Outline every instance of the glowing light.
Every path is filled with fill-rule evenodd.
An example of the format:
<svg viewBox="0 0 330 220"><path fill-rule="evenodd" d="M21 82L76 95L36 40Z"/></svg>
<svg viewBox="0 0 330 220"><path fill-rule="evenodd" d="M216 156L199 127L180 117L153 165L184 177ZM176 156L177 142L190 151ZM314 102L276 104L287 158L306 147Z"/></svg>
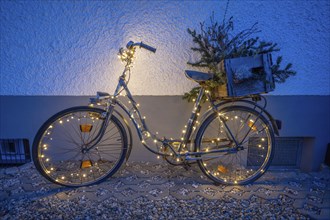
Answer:
<svg viewBox="0 0 330 220"><path fill-rule="evenodd" d="M49 162L50 159L48 158L46 158L46 162Z"/></svg>
<svg viewBox="0 0 330 220"><path fill-rule="evenodd" d="M83 174L83 177L86 177L86 174Z"/></svg>
<svg viewBox="0 0 330 220"><path fill-rule="evenodd" d="M64 180L65 178L65 176L62 176L61 179Z"/></svg>
<svg viewBox="0 0 330 220"><path fill-rule="evenodd" d="M160 159L160 156L158 154L157 159Z"/></svg>
<svg viewBox="0 0 330 220"><path fill-rule="evenodd" d="M58 122L61 124L64 122L61 120Z"/></svg>

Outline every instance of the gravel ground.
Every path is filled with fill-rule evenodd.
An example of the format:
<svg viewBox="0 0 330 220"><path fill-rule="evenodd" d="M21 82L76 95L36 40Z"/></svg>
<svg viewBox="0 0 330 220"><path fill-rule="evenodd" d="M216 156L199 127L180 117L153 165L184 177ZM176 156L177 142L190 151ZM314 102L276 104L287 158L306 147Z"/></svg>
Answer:
<svg viewBox="0 0 330 220"><path fill-rule="evenodd" d="M321 172L308 174L295 171L281 171L267 172L261 179L250 185L244 186L215 186L201 175L197 168L186 171L182 168L169 166L165 164L134 163L123 169L115 176L100 184L88 187L83 187L75 189L57 186L46 181L38 174L32 164L28 164L21 167L0 168L0 219L329 219L330 209L330 172L327 167Z"/></svg>
<svg viewBox="0 0 330 220"><path fill-rule="evenodd" d="M140 197L131 201L119 201L115 198L110 198L101 202L97 202L82 198L78 198L63 201L52 195L51 196L35 200L27 199L22 199L18 201L11 201L7 204L0 204L5 206L1 212L3 219L221 219L235 219L239 218L250 219L263 219L267 218L274 219L308 219L308 216L301 214L296 210L289 206L291 200L287 198L283 197L277 200L268 201L255 197L248 200L238 200L228 197L217 200L208 200L198 195L195 199L189 200L183 200L177 199L171 196L168 196L160 200L150 200L144 197Z"/></svg>

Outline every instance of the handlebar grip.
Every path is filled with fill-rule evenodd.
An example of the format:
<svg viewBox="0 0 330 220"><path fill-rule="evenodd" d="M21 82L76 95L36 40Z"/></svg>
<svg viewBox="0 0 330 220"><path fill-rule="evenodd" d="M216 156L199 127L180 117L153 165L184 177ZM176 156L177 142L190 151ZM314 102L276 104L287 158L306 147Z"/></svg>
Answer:
<svg viewBox="0 0 330 220"><path fill-rule="evenodd" d="M155 48L143 43L142 41L140 44L140 48L141 47L150 51L154 53L156 52L156 48Z"/></svg>

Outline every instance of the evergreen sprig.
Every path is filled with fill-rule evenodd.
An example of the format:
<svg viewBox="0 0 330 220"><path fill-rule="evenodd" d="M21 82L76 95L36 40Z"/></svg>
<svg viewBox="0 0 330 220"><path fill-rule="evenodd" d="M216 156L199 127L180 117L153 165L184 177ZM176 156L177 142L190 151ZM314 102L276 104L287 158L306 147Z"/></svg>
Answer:
<svg viewBox="0 0 330 220"><path fill-rule="evenodd" d="M240 32L233 36L234 26L233 17L230 17L226 22L225 20L221 23L216 22L214 18L214 14L211 15L209 27L203 22L200 23L200 32L189 28L187 30L196 46L192 47L191 50L200 53L200 58L194 62L188 62L188 64L197 67L206 67L209 71L213 73L213 79L206 82L204 86L211 90L217 86L225 84L227 81L225 72L218 68L218 64L225 59L228 59L237 57L256 56L256 55L280 51L276 43L264 41L262 41L257 37L253 37L251 36L261 31L257 27L257 23L253 24L251 27ZM292 65L290 62L284 69L280 69L280 65L283 57L279 57L276 62L271 68L276 83L283 83L288 77L296 74L297 73L291 69ZM184 94L183 98L190 101L197 97L200 87L195 87L189 92Z"/></svg>

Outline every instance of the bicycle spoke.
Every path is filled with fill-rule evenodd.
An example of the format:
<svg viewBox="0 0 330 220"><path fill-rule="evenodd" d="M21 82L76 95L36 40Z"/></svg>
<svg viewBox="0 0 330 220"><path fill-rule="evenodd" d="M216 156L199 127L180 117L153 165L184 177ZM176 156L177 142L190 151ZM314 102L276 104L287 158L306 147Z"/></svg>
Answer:
<svg viewBox="0 0 330 220"><path fill-rule="evenodd" d="M95 147L86 152L88 145L85 145L95 138L102 127L102 120L97 119L101 114L102 110L96 109L84 108L78 109L73 111L69 111L53 119L48 127L43 131L38 144L38 153L37 158L38 168L43 170L42 175L46 176L56 183L71 186L89 185L102 180L111 175L117 170L123 161L127 148L123 141L125 131L118 121L110 120L104 135L100 137L99 143L96 144ZM93 130L85 131L80 125L91 125ZM48 132L48 128L52 128L51 132Z"/></svg>
<svg viewBox="0 0 330 220"><path fill-rule="evenodd" d="M203 124L203 132L202 137L198 140L211 140L215 137L219 140L230 140L227 143L231 145L232 149L237 149L237 152L231 152L210 160L203 159L198 162L203 168L203 172L214 181L222 183L233 184L247 183L255 179L263 173L264 169L269 162L270 146L269 137L271 137L267 128L267 122L262 119L260 113L245 107L234 107L225 108L228 110L222 112L214 114L213 118ZM199 144L199 151L204 152L206 151L220 149L220 145L217 143L211 144L200 141ZM237 143L234 145L230 144L230 141ZM250 165L257 166L249 168Z"/></svg>

